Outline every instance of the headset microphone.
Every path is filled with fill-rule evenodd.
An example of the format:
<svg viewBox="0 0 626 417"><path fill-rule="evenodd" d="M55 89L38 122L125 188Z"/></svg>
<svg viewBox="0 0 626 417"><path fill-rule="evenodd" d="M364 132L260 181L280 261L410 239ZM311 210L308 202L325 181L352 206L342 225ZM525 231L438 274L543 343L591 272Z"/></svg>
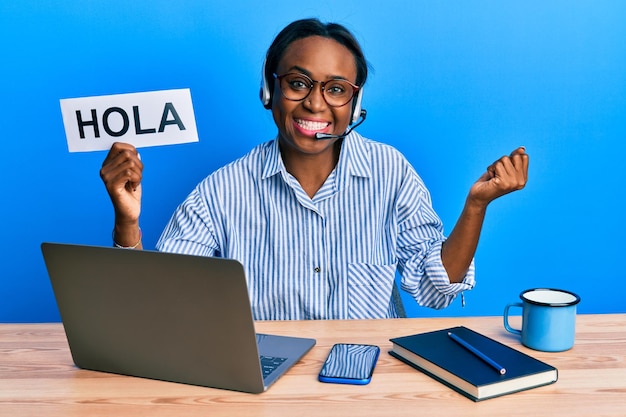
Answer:
<svg viewBox="0 0 626 417"><path fill-rule="evenodd" d="M319 133L319 132L315 134L315 138L318 140L340 139L344 138L348 135L357 127L365 121L367 113L365 109L362 109L359 114L361 120L356 123L348 130L344 133L340 135L335 135L324 133Z"/></svg>

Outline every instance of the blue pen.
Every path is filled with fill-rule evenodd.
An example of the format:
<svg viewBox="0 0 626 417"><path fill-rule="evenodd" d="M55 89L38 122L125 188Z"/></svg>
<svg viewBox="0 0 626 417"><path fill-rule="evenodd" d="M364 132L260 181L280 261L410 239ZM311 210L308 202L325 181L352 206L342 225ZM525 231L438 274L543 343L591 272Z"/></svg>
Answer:
<svg viewBox="0 0 626 417"><path fill-rule="evenodd" d="M452 333L453 332L448 332L448 336L456 342L494 368L502 375L506 374L506 369L480 351L470 344L458 336Z"/></svg>

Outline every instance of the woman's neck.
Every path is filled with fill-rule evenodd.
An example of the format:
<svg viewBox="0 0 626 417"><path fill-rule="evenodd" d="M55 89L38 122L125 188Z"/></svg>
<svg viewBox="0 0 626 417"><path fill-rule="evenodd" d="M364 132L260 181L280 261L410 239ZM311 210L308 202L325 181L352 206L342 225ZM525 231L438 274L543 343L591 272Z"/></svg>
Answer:
<svg viewBox="0 0 626 417"><path fill-rule="evenodd" d="M280 144L281 153L286 170L297 179L300 184L309 197L312 198L322 186L330 174L334 169L338 162L342 144L342 140L337 140L327 151L317 154L304 154L286 146Z"/></svg>

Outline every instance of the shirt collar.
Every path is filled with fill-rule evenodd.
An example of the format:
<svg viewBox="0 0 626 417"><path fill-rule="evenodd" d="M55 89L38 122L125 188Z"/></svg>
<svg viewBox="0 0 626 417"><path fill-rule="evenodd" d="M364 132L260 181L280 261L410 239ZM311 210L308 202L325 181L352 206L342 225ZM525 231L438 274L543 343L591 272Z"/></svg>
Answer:
<svg viewBox="0 0 626 417"><path fill-rule="evenodd" d="M338 164L338 167L344 167L346 175L368 178L371 177L371 156L366 145L366 139L361 136L353 130L344 140L340 157Z"/></svg>
<svg viewBox="0 0 626 417"><path fill-rule="evenodd" d="M275 140L269 142L263 168L262 179L266 179L275 175L285 170L283 161L281 156L278 142L278 138L273 139Z"/></svg>

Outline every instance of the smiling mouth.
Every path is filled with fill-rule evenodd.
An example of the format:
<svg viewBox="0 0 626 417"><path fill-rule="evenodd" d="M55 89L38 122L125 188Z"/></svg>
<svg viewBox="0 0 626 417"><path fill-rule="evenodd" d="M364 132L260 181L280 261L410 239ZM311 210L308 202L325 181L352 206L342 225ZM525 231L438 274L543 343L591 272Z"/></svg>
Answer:
<svg viewBox="0 0 626 417"><path fill-rule="evenodd" d="M311 131L321 131L327 128L330 124L331 123L325 122L320 122L307 120L297 119L295 121L298 126L304 130Z"/></svg>

